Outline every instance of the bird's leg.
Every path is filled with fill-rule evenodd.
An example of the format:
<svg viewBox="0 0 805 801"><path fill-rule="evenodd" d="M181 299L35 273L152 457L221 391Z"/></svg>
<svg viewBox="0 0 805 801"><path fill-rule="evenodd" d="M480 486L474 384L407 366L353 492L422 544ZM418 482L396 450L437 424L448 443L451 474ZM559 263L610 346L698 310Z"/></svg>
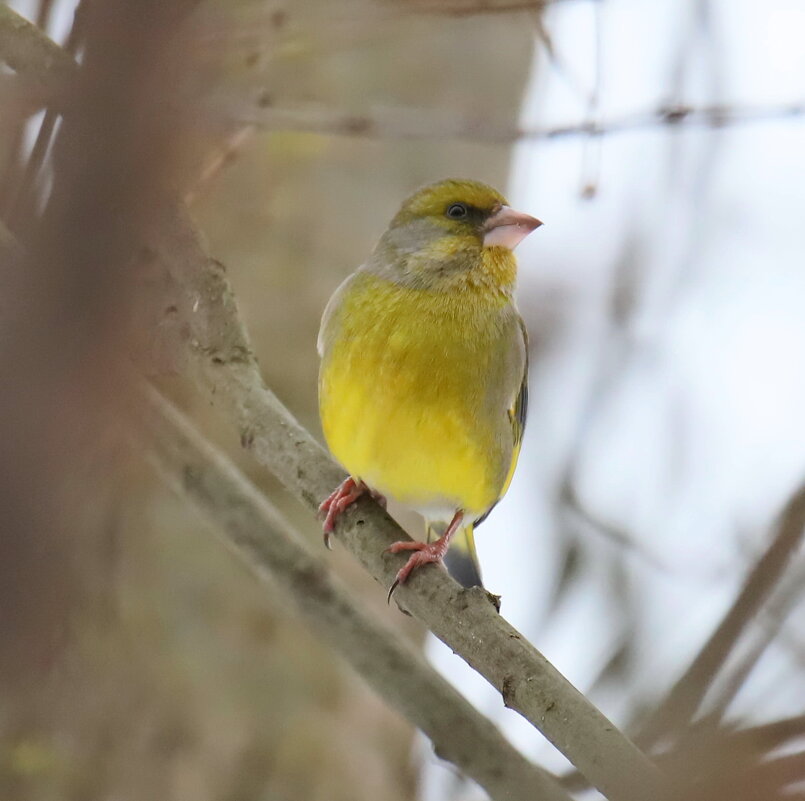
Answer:
<svg viewBox="0 0 805 801"><path fill-rule="evenodd" d="M393 583L388 593L387 600L390 601L391 597L398 585L405 583L412 571L419 566L430 563L442 563L444 557L447 552L451 538L459 528L465 513L459 509L454 515L450 523L442 536L431 543L426 543L415 541L400 541L394 543L385 550L390 553L398 553L404 551L414 551L404 566L399 570Z"/></svg>
<svg viewBox="0 0 805 801"><path fill-rule="evenodd" d="M334 530L336 521L340 514L363 495L368 493L378 503L385 509L386 505L386 498L380 493L369 488L363 481L357 480L350 476L341 483L319 506L319 514L324 515L323 532L326 548L331 548L331 535Z"/></svg>

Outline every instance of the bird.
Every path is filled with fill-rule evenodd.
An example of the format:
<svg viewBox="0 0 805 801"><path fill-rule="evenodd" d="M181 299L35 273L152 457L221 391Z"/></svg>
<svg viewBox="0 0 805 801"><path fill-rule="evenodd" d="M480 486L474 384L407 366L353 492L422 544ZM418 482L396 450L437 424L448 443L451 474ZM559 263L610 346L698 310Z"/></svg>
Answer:
<svg viewBox="0 0 805 801"><path fill-rule="evenodd" d="M323 433L330 452L349 475L320 505L326 546L341 514L361 496L369 494L385 507L387 497L421 514L426 523L427 542L404 540L385 549L391 553L412 552L388 591L388 598L418 568L429 563L443 563L464 586L482 585L473 532L508 490L517 462L526 421L528 398L528 336L514 298L517 268L513 249L543 222L510 207L504 196L486 184L470 179L446 179L420 188L403 202L367 260L337 288L324 309L317 342L319 357L319 409Z"/></svg>

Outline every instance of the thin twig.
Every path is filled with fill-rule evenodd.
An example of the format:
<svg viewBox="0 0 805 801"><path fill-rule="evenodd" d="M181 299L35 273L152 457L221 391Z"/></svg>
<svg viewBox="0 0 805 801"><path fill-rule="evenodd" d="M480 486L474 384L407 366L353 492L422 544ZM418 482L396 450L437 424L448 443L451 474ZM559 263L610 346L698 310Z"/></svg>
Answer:
<svg viewBox="0 0 805 801"><path fill-rule="evenodd" d="M670 104L608 120L587 120L556 126L526 128L498 126L490 122L488 115L469 116L408 107L376 107L363 114L350 113L317 104L300 105L292 108L272 107L261 91L252 102L233 103L229 97L212 97L209 114L245 126L251 125L268 130L288 130L367 139L454 139L505 144L525 140L547 140L580 136L603 136L656 127L690 127L717 128L805 117L805 100L776 105L739 106L716 104L701 106ZM19 71L33 71L51 83L69 76L75 66L71 59L35 27L11 11L0 6L0 58ZM14 35L23 22L26 36L45 40L50 45L38 47L49 55L55 47L61 56L43 61L17 42Z"/></svg>
<svg viewBox="0 0 805 801"><path fill-rule="evenodd" d="M353 138L407 140L449 139L504 144L521 141L550 140L581 136L598 137L659 127L693 127L713 129L779 120L791 120L805 117L805 100L778 105L736 106L714 104L707 106L669 105L645 111L636 112L608 120L587 120L556 126L529 128L499 126L487 115L464 115L443 111L406 107L375 107L365 113L350 113L316 104L300 105L292 108L272 107L259 98L253 103L233 103L228 97L211 99L210 113L239 124L252 124L266 130L281 130L316 133Z"/></svg>
<svg viewBox="0 0 805 801"><path fill-rule="evenodd" d="M778 747L787 745L805 737L805 714L740 729L734 729L720 724L710 716L689 726L684 735L670 750L657 754L656 759L660 766L669 768L670 776L677 770L682 772L686 763L686 755L693 751L700 754L703 749L720 750L725 753L746 755L751 754L757 759L761 759ZM559 780L562 787L569 792L579 792L589 789L590 785L578 771L571 771L561 776Z"/></svg>
<svg viewBox="0 0 805 801"><path fill-rule="evenodd" d="M222 170L234 160L239 152L254 136L256 129L254 125L245 125L237 128L222 142L218 149L214 151L203 168L198 178L184 196L184 200L188 207L192 205L216 177L220 174Z"/></svg>
<svg viewBox="0 0 805 801"><path fill-rule="evenodd" d="M758 631L755 635L755 642L750 645L734 665L728 665L725 669L727 675L708 702L708 717L717 716L722 720L729 706L737 695L761 658L777 637L800 597L803 578L803 570L793 570L784 583L769 601L755 627Z"/></svg>
<svg viewBox="0 0 805 801"><path fill-rule="evenodd" d="M429 14L443 16L461 17L529 12L541 13L547 5L557 0L515 0L511 2L507 0L496 0L492 2L467 2L467 0L416 0L403 6L404 10L411 14Z"/></svg>
<svg viewBox="0 0 805 801"><path fill-rule="evenodd" d="M702 700L748 625L757 614L783 574L793 555L799 547L805 533L805 484L790 499L781 515L777 533L767 550L749 573L742 589L733 604L689 667L643 725L638 736L640 742L650 744L662 735L671 733L688 723L696 712Z"/></svg>
<svg viewBox="0 0 805 801"><path fill-rule="evenodd" d="M738 730L729 735L731 739L744 740L752 744L770 750L789 741L805 737L805 714Z"/></svg>

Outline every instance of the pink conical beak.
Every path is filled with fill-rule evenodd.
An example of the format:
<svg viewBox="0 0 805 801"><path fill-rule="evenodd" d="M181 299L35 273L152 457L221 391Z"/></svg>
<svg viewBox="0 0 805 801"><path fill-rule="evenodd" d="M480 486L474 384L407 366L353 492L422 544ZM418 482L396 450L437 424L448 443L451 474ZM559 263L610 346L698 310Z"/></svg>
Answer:
<svg viewBox="0 0 805 801"><path fill-rule="evenodd" d="M487 222L484 228L485 232L483 242L484 246L501 246L512 250L530 233L543 224L541 221L529 215L515 210L507 206L502 206Z"/></svg>

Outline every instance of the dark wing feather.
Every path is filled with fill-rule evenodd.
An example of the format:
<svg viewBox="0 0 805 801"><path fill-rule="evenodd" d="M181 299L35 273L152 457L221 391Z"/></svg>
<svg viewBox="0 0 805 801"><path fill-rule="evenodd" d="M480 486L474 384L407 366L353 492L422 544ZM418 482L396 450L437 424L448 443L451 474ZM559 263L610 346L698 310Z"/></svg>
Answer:
<svg viewBox="0 0 805 801"><path fill-rule="evenodd" d="M519 391L512 408L508 410L509 417L512 428L513 442L512 460L508 476L497 501L480 517L474 521L474 527L480 525L487 517L507 491L512 479L514 471L518 458L526 423L528 404L528 334L522 319L518 319L523 340L525 356L523 374Z"/></svg>

